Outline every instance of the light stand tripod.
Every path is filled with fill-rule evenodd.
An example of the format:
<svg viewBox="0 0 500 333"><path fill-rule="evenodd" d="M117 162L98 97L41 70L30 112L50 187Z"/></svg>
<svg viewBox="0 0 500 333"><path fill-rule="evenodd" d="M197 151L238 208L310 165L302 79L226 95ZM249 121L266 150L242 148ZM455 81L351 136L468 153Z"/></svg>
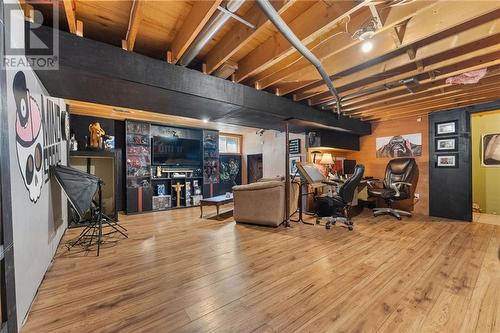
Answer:
<svg viewBox="0 0 500 333"><path fill-rule="evenodd" d="M314 223L307 222L303 220L303 204L302 199L303 201L303 196L307 196L311 194L310 192L303 193L303 189L302 178L299 184L299 200L298 213L299 215L297 220L294 220L290 219L290 221L310 225L314 225ZM299 172L297 170L294 175L292 179L296 179L297 176ZM291 215L293 216L296 212Z"/></svg>
<svg viewBox="0 0 500 333"><path fill-rule="evenodd" d="M98 182L98 202L95 208L91 208L91 217L87 220L88 224L76 239L67 243L68 250L77 245L82 245L87 249L92 246L95 238L97 245L97 257L100 253L100 245L101 245L103 236L106 236L118 232L126 238L128 238L127 229L120 225L113 219L103 213L102 208L102 189L103 181L99 179ZM107 225L114 230L103 235L103 225Z"/></svg>

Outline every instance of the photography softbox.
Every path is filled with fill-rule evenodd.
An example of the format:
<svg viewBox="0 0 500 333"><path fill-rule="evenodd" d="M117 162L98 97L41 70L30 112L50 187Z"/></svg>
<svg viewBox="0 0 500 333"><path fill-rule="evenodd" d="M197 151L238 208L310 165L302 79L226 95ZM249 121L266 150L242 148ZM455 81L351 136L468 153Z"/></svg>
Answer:
<svg viewBox="0 0 500 333"><path fill-rule="evenodd" d="M92 201L98 188L99 178L95 176L70 167L62 166L58 165L58 166L53 167L54 176L67 196L71 204L81 219L88 212L91 207Z"/></svg>

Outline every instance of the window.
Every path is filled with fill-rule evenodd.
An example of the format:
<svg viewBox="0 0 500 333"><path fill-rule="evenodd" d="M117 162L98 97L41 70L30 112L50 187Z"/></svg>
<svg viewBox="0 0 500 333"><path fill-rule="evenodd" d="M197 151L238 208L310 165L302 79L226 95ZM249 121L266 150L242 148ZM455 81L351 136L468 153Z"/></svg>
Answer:
<svg viewBox="0 0 500 333"><path fill-rule="evenodd" d="M234 154L241 154L241 146L242 138L240 135L232 134L227 134L221 133L219 136L219 153Z"/></svg>

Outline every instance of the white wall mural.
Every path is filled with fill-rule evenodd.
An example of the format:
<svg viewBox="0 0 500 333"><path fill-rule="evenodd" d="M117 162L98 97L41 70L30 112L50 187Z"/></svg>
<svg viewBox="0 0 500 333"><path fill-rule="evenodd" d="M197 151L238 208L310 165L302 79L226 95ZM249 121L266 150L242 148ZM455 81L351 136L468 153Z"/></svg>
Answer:
<svg viewBox="0 0 500 333"><path fill-rule="evenodd" d="M384 137L376 138L376 154L377 158L409 157L422 156L422 133L414 133L416 134L395 135L397 136Z"/></svg>

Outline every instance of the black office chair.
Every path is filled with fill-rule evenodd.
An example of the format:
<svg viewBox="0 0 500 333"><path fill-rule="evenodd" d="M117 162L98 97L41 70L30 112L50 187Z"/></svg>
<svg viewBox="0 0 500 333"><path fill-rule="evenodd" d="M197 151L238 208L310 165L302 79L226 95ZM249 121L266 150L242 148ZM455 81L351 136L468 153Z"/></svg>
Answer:
<svg viewBox="0 0 500 333"><path fill-rule="evenodd" d="M364 174L365 169L363 165L355 165L354 174L343 183L338 190L338 194L332 197L324 196L315 198L316 214L317 217L316 222L318 225L323 217L328 217L330 218L325 225L325 229L330 229L332 224L335 225L338 220L343 222L349 230L353 230L353 224L349 214L354 195ZM337 182L324 181L324 183L331 185L337 185Z"/></svg>
<svg viewBox="0 0 500 333"><path fill-rule="evenodd" d="M401 216L411 217L413 215L410 212L393 208L393 202L396 201L409 199L413 199L414 194L418 179L418 168L417 164L413 158L400 158L391 160L386 167L385 176L381 187L377 186L375 182L369 182L368 192L369 196L382 198L385 202L388 208L375 208L373 211L375 216L389 214L401 220Z"/></svg>

